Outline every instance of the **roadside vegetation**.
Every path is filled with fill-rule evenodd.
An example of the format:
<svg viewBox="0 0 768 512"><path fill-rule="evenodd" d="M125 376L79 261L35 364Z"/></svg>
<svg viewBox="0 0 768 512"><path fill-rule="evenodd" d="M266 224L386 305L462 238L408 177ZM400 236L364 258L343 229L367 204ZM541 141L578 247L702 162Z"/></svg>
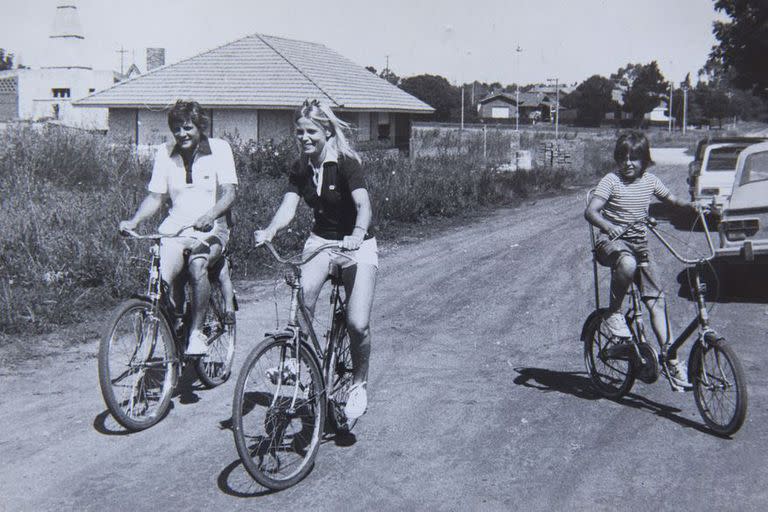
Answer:
<svg viewBox="0 0 768 512"><path fill-rule="evenodd" d="M83 319L142 289L146 275L145 247L122 239L115 230L119 220L129 217L144 196L151 171L152 155L144 155L127 146L114 145L101 136L50 126L38 130L27 127L9 128L0 133L0 284L0 334L49 331L53 326ZM365 152L364 163L375 213L374 230L381 239L397 239L410 225L426 223L436 218L456 216L482 208L510 205L523 198L556 191L570 185L592 181L592 177L604 169L598 160L580 170L536 169L531 171L501 172L473 151L461 156L440 155L426 159L413 159L381 151ZM263 269L264 255L250 249L253 230L266 224L281 198L285 187L284 173L295 152L289 140L279 144L232 141L240 183L232 245L236 264L235 279L255 277ZM298 250L312 224L309 208L302 208L290 231L278 237L283 250ZM149 229L158 225L150 221L142 228Z"/></svg>

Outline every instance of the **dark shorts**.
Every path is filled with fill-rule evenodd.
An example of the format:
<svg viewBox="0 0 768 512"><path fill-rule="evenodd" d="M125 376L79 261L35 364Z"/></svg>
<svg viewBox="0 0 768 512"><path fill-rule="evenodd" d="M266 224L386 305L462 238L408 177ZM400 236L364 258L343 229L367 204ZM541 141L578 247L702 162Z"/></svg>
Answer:
<svg viewBox="0 0 768 512"><path fill-rule="evenodd" d="M660 297L664 293L658 283L656 264L650 259L647 243L638 244L622 239L611 240L607 237L599 236L595 246L595 253L597 261L602 265L613 269L622 255L628 255L634 258L638 264L635 282L639 288L642 298ZM645 265L639 264L644 260L648 263Z"/></svg>

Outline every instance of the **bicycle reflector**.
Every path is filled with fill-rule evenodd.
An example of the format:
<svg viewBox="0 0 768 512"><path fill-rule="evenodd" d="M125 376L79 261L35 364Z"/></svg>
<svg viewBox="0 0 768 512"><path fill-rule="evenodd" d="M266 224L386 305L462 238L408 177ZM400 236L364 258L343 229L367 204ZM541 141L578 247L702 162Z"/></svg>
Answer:
<svg viewBox="0 0 768 512"><path fill-rule="evenodd" d="M758 219L742 219L738 220L731 220L723 221L723 230L728 241L742 241L756 234L759 229L759 223Z"/></svg>

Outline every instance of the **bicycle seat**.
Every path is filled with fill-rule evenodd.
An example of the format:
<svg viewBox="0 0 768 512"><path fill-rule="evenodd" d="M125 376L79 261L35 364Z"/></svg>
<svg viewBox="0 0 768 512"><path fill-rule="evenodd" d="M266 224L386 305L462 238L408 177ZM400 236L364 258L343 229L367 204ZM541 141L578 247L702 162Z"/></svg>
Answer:
<svg viewBox="0 0 768 512"><path fill-rule="evenodd" d="M331 282L334 286L340 286L342 283L341 269L340 265L331 264L329 268L329 278Z"/></svg>

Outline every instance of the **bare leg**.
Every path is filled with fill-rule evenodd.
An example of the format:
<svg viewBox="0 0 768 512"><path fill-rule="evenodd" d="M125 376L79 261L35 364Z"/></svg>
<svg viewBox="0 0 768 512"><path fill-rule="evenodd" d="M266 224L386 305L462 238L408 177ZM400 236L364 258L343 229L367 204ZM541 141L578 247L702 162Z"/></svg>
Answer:
<svg viewBox="0 0 768 512"><path fill-rule="evenodd" d="M620 310L629 287L634 278L636 269L636 262L635 258L627 254L621 254L612 269L611 278L611 290L609 304L609 313L612 314Z"/></svg>
<svg viewBox="0 0 768 512"><path fill-rule="evenodd" d="M371 346L370 319L372 308L377 272L376 267L366 264L359 264L343 269L342 276L347 296L347 326L350 339L350 349L354 370L353 383L359 383L367 380Z"/></svg>
<svg viewBox="0 0 768 512"><path fill-rule="evenodd" d="M664 295L662 293L657 297L644 297L643 299L649 311L653 331L663 352L672 340L672 332L668 314ZM668 353L667 356L670 359L676 359L676 353Z"/></svg>

